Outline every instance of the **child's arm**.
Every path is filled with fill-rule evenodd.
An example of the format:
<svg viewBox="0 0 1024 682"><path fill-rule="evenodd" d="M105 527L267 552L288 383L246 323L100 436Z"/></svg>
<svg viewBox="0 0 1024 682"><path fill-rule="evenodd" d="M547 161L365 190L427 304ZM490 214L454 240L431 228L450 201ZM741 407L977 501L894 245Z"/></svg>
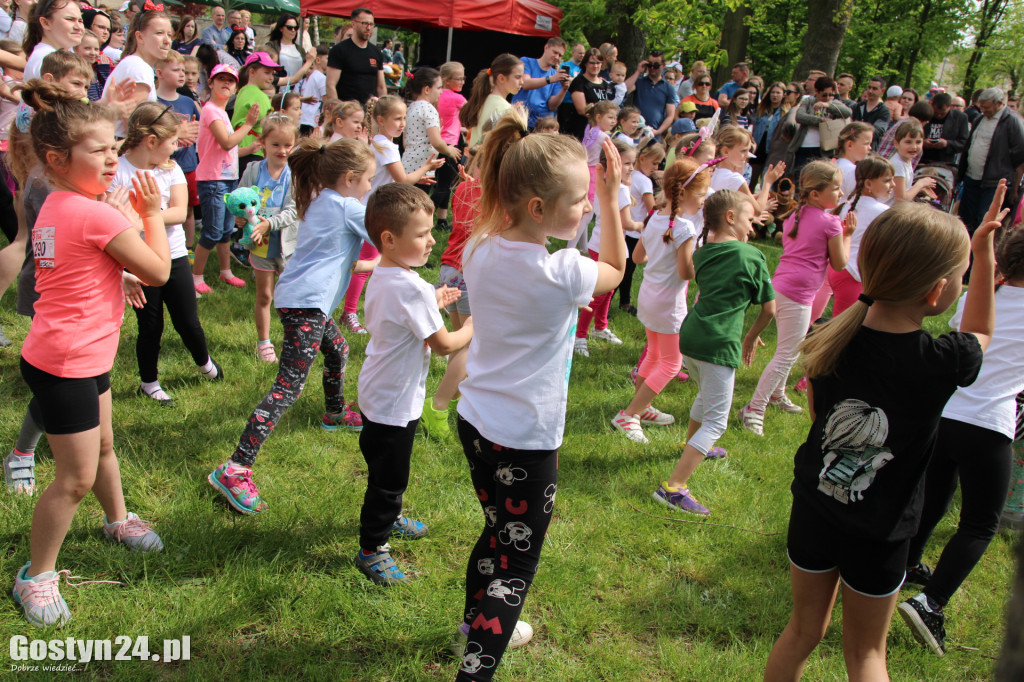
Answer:
<svg viewBox="0 0 1024 682"><path fill-rule="evenodd" d="M473 333L472 317L467 317L460 330L450 332L443 326L436 332L425 340L434 353L441 355L447 355L463 348L470 343Z"/></svg>
<svg viewBox="0 0 1024 682"><path fill-rule="evenodd" d="M828 240L828 254L831 267L837 272L841 272L847 265L849 261L851 238L856 229L856 214L851 212L842 220L843 231L839 234L832 237Z"/></svg>
<svg viewBox="0 0 1024 682"><path fill-rule="evenodd" d="M621 217L617 209L617 198L621 175L621 159L610 136L605 136L602 142L607 166L597 165L596 191L601 207L602 232L599 246L598 277L594 292L595 296L609 292L616 288L621 281L625 270L627 250L622 230Z"/></svg>
<svg viewBox="0 0 1024 682"><path fill-rule="evenodd" d="M276 84L278 88L293 85L302 80L311 69L316 57L315 51L307 51L303 64L297 72L291 76L278 78Z"/></svg>
<svg viewBox="0 0 1024 682"><path fill-rule="evenodd" d="M924 191L929 190L935 186L935 179L927 177L922 178L908 189L906 186L906 179L902 177L896 177L894 180L894 198L897 200L911 201L919 194Z"/></svg>
<svg viewBox="0 0 1024 682"><path fill-rule="evenodd" d="M647 192L642 195L641 200L648 214L654 209L655 205L655 199L653 193Z"/></svg>
<svg viewBox="0 0 1024 682"><path fill-rule="evenodd" d="M428 138L431 145L439 154L450 158L457 162L461 157L461 152L457 147L449 145L443 141L439 127L433 126L427 129Z"/></svg>
<svg viewBox="0 0 1024 682"><path fill-rule="evenodd" d="M149 172L139 171L137 177L132 179L134 192L130 197L131 204L141 217L145 232L145 242L141 241L139 233L132 229L124 230L108 242L105 251L134 274L147 286L162 286L169 277L171 260L167 236L160 210L161 197L156 181Z"/></svg>
<svg viewBox="0 0 1024 682"><path fill-rule="evenodd" d="M768 325L775 316L776 308L776 302L772 300L764 303L758 316L755 320L743 341L742 354L743 361L745 365L750 366L754 358L757 346L762 346L766 344L761 340L760 334Z"/></svg>
<svg viewBox="0 0 1024 682"><path fill-rule="evenodd" d="M695 275L692 258L694 237L689 237L677 250L677 272L681 279L686 280L692 279Z"/></svg>
<svg viewBox="0 0 1024 682"><path fill-rule="evenodd" d="M760 192L755 198L762 212L770 210L769 206L771 187L784 175L786 168L786 163L783 161L777 164L769 166L765 173ZM746 189L750 193L745 183L742 189Z"/></svg>
<svg viewBox="0 0 1024 682"><path fill-rule="evenodd" d="M999 228L1009 209L1000 210L1006 194L1007 188L1005 179L1000 181L990 206L972 239L972 251L974 258L968 291L961 319L960 331L975 334L983 350L988 347L995 326L995 297L994 272L995 268L994 245L994 231Z"/></svg>
<svg viewBox="0 0 1024 682"><path fill-rule="evenodd" d="M259 105L255 103L251 105L244 121L237 130L229 134L226 126L222 120L213 120L210 125L210 131L218 144L224 151L229 151L240 144L243 138L247 136L259 120ZM248 145L245 149L250 149L252 145ZM240 148L239 153L244 155Z"/></svg>
<svg viewBox="0 0 1024 682"><path fill-rule="evenodd" d="M444 163L444 158L433 158L418 169L412 173L406 174L403 166L399 160L385 166L395 182L405 183L414 185L420 183L427 172L441 167Z"/></svg>
<svg viewBox="0 0 1024 682"><path fill-rule="evenodd" d="M645 264L648 260L648 258L644 244L642 239L637 242L634 248L632 258L634 264L639 265Z"/></svg>
<svg viewBox="0 0 1024 682"><path fill-rule="evenodd" d="M165 225L179 225L185 222L187 218L187 208L188 192L186 183L185 184L173 185L170 189L170 198L168 204L168 208L161 212L162 218Z"/></svg>
<svg viewBox="0 0 1024 682"><path fill-rule="evenodd" d="M368 273L373 271L379 263L381 259L381 255L379 253L374 259L368 260L358 260L354 262L351 269L351 273L354 274Z"/></svg>
<svg viewBox="0 0 1024 682"><path fill-rule="evenodd" d="M640 222L634 221L631 216L630 207L626 206L620 210L620 215L623 231L640 231L644 225Z"/></svg>

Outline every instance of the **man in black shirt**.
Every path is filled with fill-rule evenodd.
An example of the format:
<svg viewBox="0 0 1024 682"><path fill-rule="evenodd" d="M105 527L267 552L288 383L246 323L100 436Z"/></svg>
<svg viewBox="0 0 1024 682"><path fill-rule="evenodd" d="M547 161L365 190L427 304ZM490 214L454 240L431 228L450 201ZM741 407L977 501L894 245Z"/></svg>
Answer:
<svg viewBox="0 0 1024 682"><path fill-rule="evenodd" d="M867 101L858 103L852 112L853 121L860 121L873 126L874 130L872 145L872 149L877 151L880 142L889 127L891 113L881 98L885 90L886 82L881 76L870 79L867 89Z"/></svg>
<svg viewBox="0 0 1024 682"><path fill-rule="evenodd" d="M957 155L963 151L969 137L970 127L966 114L951 107L953 98L947 93L938 93L932 99L933 117L924 127L925 136L921 161L927 163L941 163L954 164L957 160Z"/></svg>
<svg viewBox="0 0 1024 682"><path fill-rule="evenodd" d="M329 54L326 73L327 81L327 100L355 100L363 104L373 95L382 96L387 95L383 69L383 55L380 49L369 41L374 29L374 17L370 9L356 8L351 15L354 32L352 37L332 47Z"/></svg>

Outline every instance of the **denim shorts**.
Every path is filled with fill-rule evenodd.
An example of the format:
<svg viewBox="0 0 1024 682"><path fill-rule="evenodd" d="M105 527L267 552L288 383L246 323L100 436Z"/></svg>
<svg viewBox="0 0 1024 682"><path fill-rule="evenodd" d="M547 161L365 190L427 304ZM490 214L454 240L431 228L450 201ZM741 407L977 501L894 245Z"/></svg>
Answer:
<svg viewBox="0 0 1024 682"><path fill-rule="evenodd" d="M208 250L220 243L229 243L235 228L235 217L227 210L224 200L224 195L234 190L237 186L237 180L196 181L202 215L202 227L199 244Z"/></svg>
<svg viewBox="0 0 1024 682"><path fill-rule="evenodd" d="M441 264L439 274L439 280L437 288L446 285L450 287L459 289L462 293L459 299L455 302L445 307L445 310L450 313L455 312L464 317L471 315L468 293L463 273L455 268L448 265Z"/></svg>

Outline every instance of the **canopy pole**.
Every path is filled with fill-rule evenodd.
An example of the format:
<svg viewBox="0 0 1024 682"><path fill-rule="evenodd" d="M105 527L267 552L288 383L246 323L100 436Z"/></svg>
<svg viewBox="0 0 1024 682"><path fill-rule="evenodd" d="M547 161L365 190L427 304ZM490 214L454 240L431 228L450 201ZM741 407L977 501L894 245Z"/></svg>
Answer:
<svg viewBox="0 0 1024 682"><path fill-rule="evenodd" d="M446 57L446 61L451 61L452 50L453 32L453 27L449 25L448 31L447 52Z"/></svg>

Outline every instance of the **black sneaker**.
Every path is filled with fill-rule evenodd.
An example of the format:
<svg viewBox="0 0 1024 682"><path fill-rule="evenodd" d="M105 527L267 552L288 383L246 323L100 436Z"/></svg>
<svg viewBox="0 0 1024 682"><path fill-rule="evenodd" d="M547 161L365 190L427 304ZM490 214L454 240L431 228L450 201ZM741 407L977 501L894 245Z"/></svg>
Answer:
<svg viewBox="0 0 1024 682"><path fill-rule="evenodd" d="M631 304L623 304L619 306L620 310L624 311L624 312L633 316L637 316L637 308Z"/></svg>
<svg viewBox="0 0 1024 682"><path fill-rule="evenodd" d="M921 593L913 598L909 599L898 605L898 612L911 629L912 634L921 643L925 645L938 656L943 656L945 652L945 638L946 634L944 626L945 617L942 609L935 603L930 601L925 594Z"/></svg>
<svg viewBox="0 0 1024 682"><path fill-rule="evenodd" d="M932 571L925 563L921 562L915 566L907 568L906 573L905 584L912 584L917 585L923 588L927 586L932 576Z"/></svg>
<svg viewBox="0 0 1024 682"><path fill-rule="evenodd" d="M438 219L434 228L441 232L447 232L451 230L451 226L447 219Z"/></svg>
<svg viewBox="0 0 1024 682"><path fill-rule="evenodd" d="M245 268L251 268L249 260L250 252L236 242L231 242L229 249L231 257L236 263Z"/></svg>

